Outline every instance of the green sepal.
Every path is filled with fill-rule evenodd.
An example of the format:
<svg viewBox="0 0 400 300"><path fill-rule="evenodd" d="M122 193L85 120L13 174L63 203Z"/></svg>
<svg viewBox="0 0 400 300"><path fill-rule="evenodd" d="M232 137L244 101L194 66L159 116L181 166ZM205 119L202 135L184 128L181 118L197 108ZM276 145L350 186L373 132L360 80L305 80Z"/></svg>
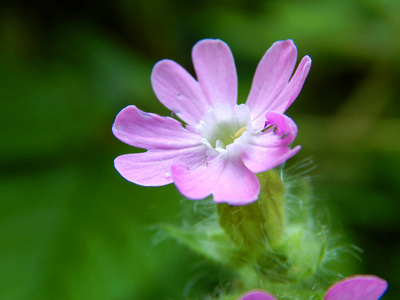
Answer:
<svg viewBox="0 0 400 300"><path fill-rule="evenodd" d="M231 206L227 204L218 204L219 223L236 245L244 251L252 254L262 252L268 249L272 250L281 240L284 227L284 196L285 190L281 178L272 170L258 175L261 185L261 190L259 198L256 202L242 206Z"/></svg>

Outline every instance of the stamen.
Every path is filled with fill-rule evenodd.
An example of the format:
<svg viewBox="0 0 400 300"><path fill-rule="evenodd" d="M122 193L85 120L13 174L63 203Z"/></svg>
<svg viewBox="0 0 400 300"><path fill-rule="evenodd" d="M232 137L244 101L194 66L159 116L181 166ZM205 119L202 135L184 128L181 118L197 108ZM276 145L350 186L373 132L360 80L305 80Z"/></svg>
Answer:
<svg viewBox="0 0 400 300"><path fill-rule="evenodd" d="M274 124L270 125L267 126L267 121L264 128L265 129L260 130L263 132L267 131L269 129L274 126Z"/></svg>
<svg viewBox="0 0 400 300"><path fill-rule="evenodd" d="M242 133L246 130L246 127L244 127L240 128L233 136L230 137L234 140L239 137L240 137Z"/></svg>

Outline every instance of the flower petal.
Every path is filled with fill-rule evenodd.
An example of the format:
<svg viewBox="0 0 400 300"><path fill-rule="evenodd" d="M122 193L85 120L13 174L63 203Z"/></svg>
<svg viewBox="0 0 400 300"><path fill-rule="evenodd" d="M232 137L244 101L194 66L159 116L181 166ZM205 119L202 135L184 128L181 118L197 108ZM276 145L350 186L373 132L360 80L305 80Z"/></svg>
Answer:
<svg viewBox="0 0 400 300"><path fill-rule="evenodd" d="M220 40L205 39L200 41L193 47L192 56L194 66L198 80L210 105L213 105L219 103L227 104L233 107L237 101L237 74L233 56L227 44Z"/></svg>
<svg viewBox="0 0 400 300"><path fill-rule="evenodd" d="M171 174L171 165L176 164L184 165L189 168L195 168L205 163L206 158L204 146L203 145L191 148L168 150L150 150L143 153L129 154L118 156L114 162L115 167L120 174L127 180L136 184L144 186L160 186L172 183L173 181Z"/></svg>
<svg viewBox="0 0 400 300"><path fill-rule="evenodd" d="M265 172L266 171L276 167L289 159L298 153L302 146L295 146L292 150L288 147L280 147L268 148L263 146L259 144L254 143L249 146L247 151L242 154L242 158L243 162L248 169L255 173Z"/></svg>
<svg viewBox="0 0 400 300"><path fill-rule="evenodd" d="M262 137L259 142L266 147L271 147L288 146L293 142L297 135L298 129L296 123L289 117L283 114L278 113L274 112L270 112L266 114L266 119L265 126L271 126L271 128L267 130L263 133Z"/></svg>
<svg viewBox="0 0 400 300"><path fill-rule="evenodd" d="M378 300L385 292L388 286L386 281L376 276L370 275L358 275L346 278L336 283L329 288L325 296L324 300Z"/></svg>
<svg viewBox="0 0 400 300"><path fill-rule="evenodd" d="M266 114L267 121L265 123L266 127L273 125L259 136L252 137L247 140L247 147L243 147L244 151L242 157L243 162L252 172L257 173L264 172L277 166L283 163L290 158L297 154L301 147L297 146L292 149L288 147L294 140L297 134L297 126L291 118L283 114L272 112Z"/></svg>
<svg viewBox="0 0 400 300"><path fill-rule="evenodd" d="M182 127L182 124L174 119L167 117L162 117L156 114L143 112L135 106L132 105L125 108L118 114L112 128L114 135L123 142L132 146L147 149L177 149L191 147L195 145L199 145L201 137L193 131L189 131Z"/></svg>
<svg viewBox="0 0 400 300"><path fill-rule="evenodd" d="M253 290L243 295L238 299L236 300L277 300L274 296L269 293L263 291Z"/></svg>
<svg viewBox="0 0 400 300"><path fill-rule="evenodd" d="M179 191L188 198L195 200L202 199L213 193L214 201L218 203L225 202L231 205L241 205L248 204L257 200L260 190L260 185L257 176L248 169L246 167L238 157L234 158L223 157L220 155L216 157L205 166L190 170L186 167L181 165L175 165L171 168L174 181Z"/></svg>
<svg viewBox="0 0 400 300"><path fill-rule="evenodd" d="M201 119L207 111L210 106L198 82L184 69L178 64L170 60L162 60L154 66L151 76L152 87L157 97L162 104L173 111L179 118L188 124L195 126Z"/></svg>
<svg viewBox="0 0 400 300"><path fill-rule="evenodd" d="M268 50L260 62L258 66L254 77L252 86L246 103L250 108L253 120L256 124L261 125L266 111L274 111L282 113L286 110L295 99L299 93L308 74L311 64L311 60L308 56L304 57L289 84L289 80L293 72L297 58L297 50L292 40L275 42Z"/></svg>
<svg viewBox="0 0 400 300"><path fill-rule="evenodd" d="M285 112L295 100L299 94L302 88L310 70L312 62L311 58L308 56L302 57L302 59L295 73L291 79L282 92L274 102L275 106L274 104L270 109L279 112Z"/></svg>
<svg viewBox="0 0 400 300"><path fill-rule="evenodd" d="M275 100L288 82L293 72L297 58L297 50L292 40L277 41L269 48L261 60L256 70L251 89L246 103L250 108L254 119L264 116L266 111L271 111L270 107L273 105Z"/></svg>

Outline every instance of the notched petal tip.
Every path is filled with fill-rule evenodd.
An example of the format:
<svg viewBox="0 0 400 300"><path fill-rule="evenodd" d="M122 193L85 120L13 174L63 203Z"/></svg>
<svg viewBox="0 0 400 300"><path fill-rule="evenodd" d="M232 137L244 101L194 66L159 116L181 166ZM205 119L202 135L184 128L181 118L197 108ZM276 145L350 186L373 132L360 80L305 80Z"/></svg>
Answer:
<svg viewBox="0 0 400 300"><path fill-rule="evenodd" d="M312 63L311 57L307 55L302 58L294 74L287 85L285 89L279 97L279 101L285 102L281 100L286 99L287 103L283 111L286 111L296 99L300 92L309 73Z"/></svg>
<svg viewBox="0 0 400 300"><path fill-rule="evenodd" d="M285 91L292 76L297 60L297 48L292 40L276 41L266 52L257 67L250 92L246 103L250 108L254 122L260 125L264 116L267 111L275 111L283 113L290 99L290 95L281 96Z"/></svg>

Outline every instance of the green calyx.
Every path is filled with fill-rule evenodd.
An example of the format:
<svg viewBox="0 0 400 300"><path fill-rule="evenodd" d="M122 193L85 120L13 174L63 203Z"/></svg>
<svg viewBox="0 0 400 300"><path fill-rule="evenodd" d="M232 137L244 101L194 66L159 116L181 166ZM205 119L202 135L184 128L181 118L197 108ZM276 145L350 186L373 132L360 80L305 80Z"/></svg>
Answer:
<svg viewBox="0 0 400 300"><path fill-rule="evenodd" d="M311 290L317 282L313 279L319 277L326 254L327 243L325 234L319 234L313 226L311 211L308 207L299 207L302 205L307 206L308 199L310 192L308 182L300 182L301 188L298 192L302 194L301 205L294 207L292 203L286 203L288 196L281 178L273 169L265 173L258 174L261 186L260 198L255 202L244 206L230 206L226 204L218 204L218 211L219 223L229 237L233 244L232 252L235 252L231 262L239 272L243 285L249 288L258 288L251 283L263 281L264 285L270 285L272 290L276 289L281 290L290 285L302 286L303 281L305 293L316 294L318 289Z"/></svg>
<svg viewBox="0 0 400 300"><path fill-rule="evenodd" d="M243 206L232 206L225 204L219 204L218 208L219 222L221 226L230 237L237 247L252 253L264 252L266 250L272 250L281 240L284 227L284 195L285 191L281 178L272 170L259 176L261 187L261 191L259 199L254 203Z"/></svg>
<svg viewBox="0 0 400 300"><path fill-rule="evenodd" d="M241 206L230 206L226 204L215 204L211 200L196 202L194 206L190 206L195 214L190 217L190 222L183 226L162 225L163 231L211 262L217 263L225 270L229 270L231 275L229 286L225 291L212 298L220 300L237 299L243 292L253 289L260 289L268 291L280 299L322 300L327 287L338 278L337 267L340 248L333 247L329 232L320 217L316 218L315 203L312 199L312 191L309 177L292 176L285 184L277 172L271 170L258 175L261 186L259 199L252 204Z"/></svg>

